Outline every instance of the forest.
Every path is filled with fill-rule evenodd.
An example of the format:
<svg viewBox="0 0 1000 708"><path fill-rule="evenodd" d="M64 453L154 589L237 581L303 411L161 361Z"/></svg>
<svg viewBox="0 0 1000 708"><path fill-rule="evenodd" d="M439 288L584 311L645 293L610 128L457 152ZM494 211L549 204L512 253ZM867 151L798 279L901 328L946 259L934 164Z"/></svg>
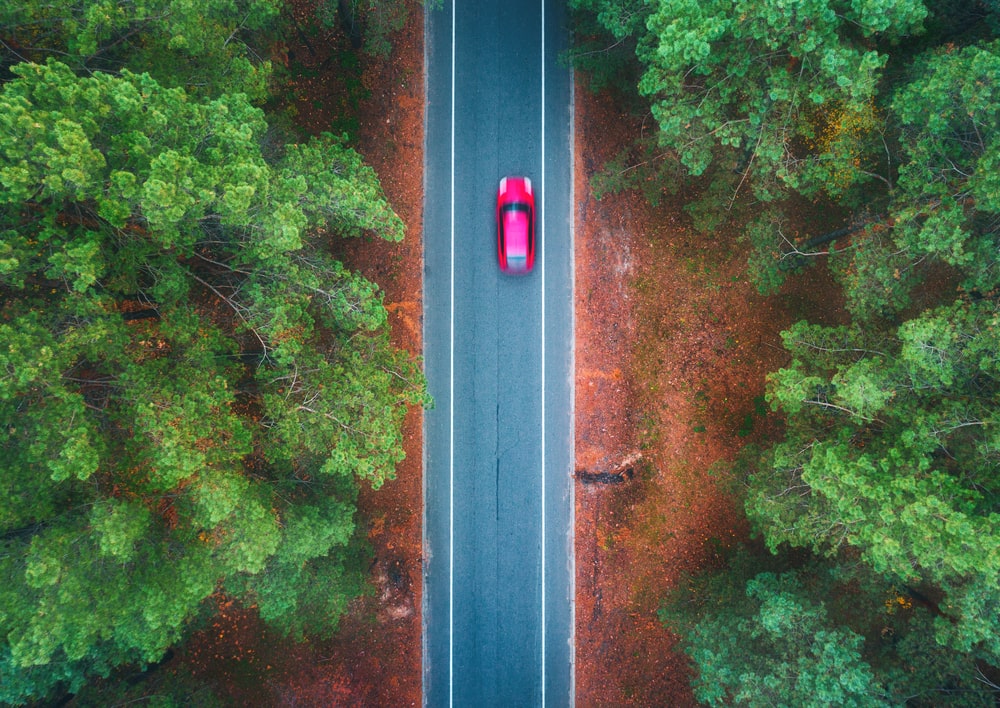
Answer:
<svg viewBox="0 0 1000 708"><path fill-rule="evenodd" d="M826 705L992 706L1000 690L1000 246L1000 7L996 0L754 0L571 0L577 40L568 60L597 87L614 87L620 104L649 118L646 129L591 181L596 196L636 188L653 202L685 185L699 195L686 206L690 221L706 236L727 222L751 245L747 271L761 294L776 293L788 279L809 280L815 268L830 268L846 303L845 322L836 326L799 321L781 334L789 363L767 376L766 402L783 423L780 436L743 448L731 469L753 538L729 550L718 567L691 575L662 598L659 620L677 635L692 664L695 699L707 705L797 706ZM805 212L815 223L794 223Z"/></svg>
<svg viewBox="0 0 1000 708"><path fill-rule="evenodd" d="M401 239L404 230L373 173L340 130L312 137L296 127L281 99L287 69L271 55L279 36L299 31L282 0L49 0L0 4L0 635L0 703L16 705L75 699L78 705L106 705L135 696L134 672L156 667L211 617L219 596L255 609L271 629L292 638L330 636L352 598L365 592L371 553L355 512L359 489L391 480L401 453L401 422L408 406L430 404L418 362L390 344L381 292L331 254L342 239ZM694 667L694 695L707 705L995 705L1000 679L1000 9L998 0L570 0L577 42L569 60L596 85L616 86L624 103L651 116L653 125L592 182L596 194L639 188L653 201L683 185L698 185L687 215L705 234L730 221L753 247L747 268L762 294L830 267L848 305L844 325L800 321L782 335L790 364L768 376L767 403L784 422L781 438L745 447L732 466L755 538L663 598L659 620L677 634ZM346 26L362 52L384 53L401 16L398 2L371 0ZM160 705L222 702L194 677L180 672L157 684ZM792 226L801 206L842 221L819 219L807 238ZM319 4L327 23L343 22L330 0Z"/></svg>
<svg viewBox="0 0 1000 708"><path fill-rule="evenodd" d="M419 362L390 343L380 289L333 257L332 243L362 237L399 241L404 225L345 133L310 136L298 129L281 94L290 69L273 58L281 37L301 31L283 0L24 1L0 6L0 413L3 455L0 470L0 704L15 705L76 699L76 705L106 705L135 696L135 672L155 667L211 617L220 598L253 608L274 632L295 639L330 636L351 599L365 592L371 552L355 511L358 490L391 480L402 453L401 426L407 407L430 404ZM388 52L387 35L398 25L400 4L388 1L357 6L358 51ZM157 705L211 704L219 698L181 671L158 683ZM334 2L319 12L326 23L342 23Z"/></svg>

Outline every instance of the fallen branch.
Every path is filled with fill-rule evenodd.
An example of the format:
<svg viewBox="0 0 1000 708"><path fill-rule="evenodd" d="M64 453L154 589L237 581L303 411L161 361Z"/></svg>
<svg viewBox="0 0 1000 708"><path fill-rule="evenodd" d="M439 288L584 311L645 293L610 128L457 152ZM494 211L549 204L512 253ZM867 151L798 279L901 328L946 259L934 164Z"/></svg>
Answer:
<svg viewBox="0 0 1000 708"><path fill-rule="evenodd" d="M611 485L624 483L634 477L637 464L642 458L642 454L637 452L628 456L617 465L609 470L594 470L579 469L575 470L574 477L583 484L594 484Z"/></svg>

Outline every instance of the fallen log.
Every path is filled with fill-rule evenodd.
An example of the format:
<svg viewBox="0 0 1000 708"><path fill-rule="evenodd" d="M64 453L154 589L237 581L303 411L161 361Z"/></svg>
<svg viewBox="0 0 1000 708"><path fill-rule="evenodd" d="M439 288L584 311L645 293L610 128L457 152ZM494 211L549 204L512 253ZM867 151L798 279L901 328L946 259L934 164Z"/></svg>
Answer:
<svg viewBox="0 0 1000 708"><path fill-rule="evenodd" d="M610 469L599 470L577 469L574 473L574 477L583 484L589 485L593 484L610 485L620 484L632 479L635 475L635 471L638 464L642 459L642 454L637 452L628 456L615 466Z"/></svg>

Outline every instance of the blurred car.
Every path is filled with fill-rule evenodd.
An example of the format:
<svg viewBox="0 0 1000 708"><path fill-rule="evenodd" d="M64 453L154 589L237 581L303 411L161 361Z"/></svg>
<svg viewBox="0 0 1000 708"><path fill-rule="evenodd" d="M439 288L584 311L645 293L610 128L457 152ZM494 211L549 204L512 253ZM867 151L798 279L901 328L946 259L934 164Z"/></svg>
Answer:
<svg viewBox="0 0 1000 708"><path fill-rule="evenodd" d="M530 179L526 177L511 176L500 179L497 199L496 215L497 221L497 245L499 266L502 272L512 274L525 274L533 269L535 258L535 200Z"/></svg>

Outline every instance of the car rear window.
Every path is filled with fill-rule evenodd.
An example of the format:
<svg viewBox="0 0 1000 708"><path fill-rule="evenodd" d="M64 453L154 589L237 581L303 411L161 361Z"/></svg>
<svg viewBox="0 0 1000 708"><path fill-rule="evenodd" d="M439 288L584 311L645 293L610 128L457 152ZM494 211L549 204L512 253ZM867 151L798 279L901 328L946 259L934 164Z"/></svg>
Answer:
<svg viewBox="0 0 1000 708"><path fill-rule="evenodd" d="M527 257L522 255L520 256L509 256L507 260L507 267L509 271L526 271Z"/></svg>

